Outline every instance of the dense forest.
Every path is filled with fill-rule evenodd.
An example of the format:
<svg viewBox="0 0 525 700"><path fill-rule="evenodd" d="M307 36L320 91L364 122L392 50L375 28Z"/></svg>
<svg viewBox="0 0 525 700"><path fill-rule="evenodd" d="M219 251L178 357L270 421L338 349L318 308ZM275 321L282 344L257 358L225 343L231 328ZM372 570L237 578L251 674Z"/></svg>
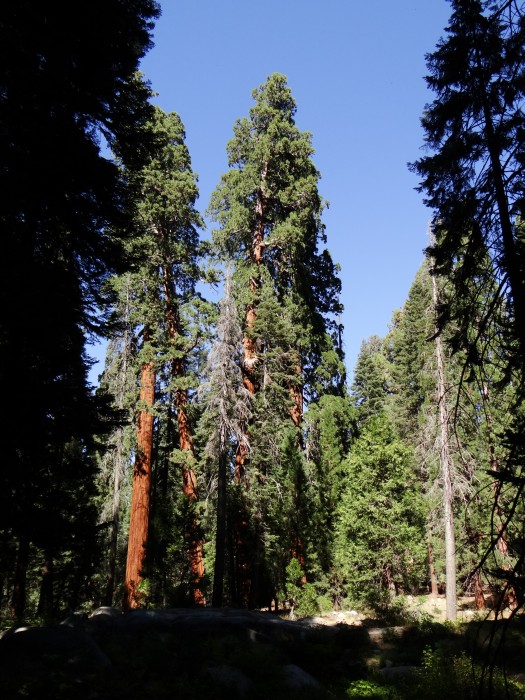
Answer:
<svg viewBox="0 0 525 700"><path fill-rule="evenodd" d="M199 192L180 116L153 106L147 79L137 69L150 46L159 9L153 0L94 0L71 16L53 4L23 0L4 8L1 19L0 220L4 232L0 330L0 380L4 406L0 500L0 612L4 624L57 620L68 613L115 605L124 609L202 606L265 609L303 615L344 608L385 609L401 595L446 594L447 619L457 618L457 596L468 592L482 611L490 599L516 616L525 603L525 416L522 404L525 387L525 4L518 0L450 0L451 14L445 36L427 57L427 82L434 98L424 111L425 155L411 165L429 210L428 248L402 308L394 310L387 335L364 340L350 383L345 372L339 267L329 253L311 135L295 125L296 103L284 75L274 73L252 92L252 107L233 124L233 136L226 146L228 164L207 205L208 235L197 203ZM96 338L107 339L105 366L96 391L89 385L86 343ZM221 291L218 304L205 297L210 285Z"/></svg>

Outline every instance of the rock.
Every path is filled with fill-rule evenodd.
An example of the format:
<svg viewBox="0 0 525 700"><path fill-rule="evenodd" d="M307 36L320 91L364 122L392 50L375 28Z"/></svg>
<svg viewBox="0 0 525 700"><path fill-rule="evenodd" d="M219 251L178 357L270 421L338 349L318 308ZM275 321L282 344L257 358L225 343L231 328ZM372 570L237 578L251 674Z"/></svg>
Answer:
<svg viewBox="0 0 525 700"><path fill-rule="evenodd" d="M89 635L80 629L75 629L64 624L51 627L39 628L20 628L9 633L0 640L0 697L42 697L42 688L60 686L82 688L85 683L89 684L93 678L104 675L113 668L111 662Z"/></svg>
<svg viewBox="0 0 525 700"><path fill-rule="evenodd" d="M235 693L234 697L242 699L252 696L253 690L253 683L250 678L237 668L227 665L219 665L207 668L205 673L211 677L213 681L231 692Z"/></svg>
<svg viewBox="0 0 525 700"><path fill-rule="evenodd" d="M281 667L284 682L288 687L296 689L305 689L307 688L320 689L321 686L315 678L301 668L293 664L288 664Z"/></svg>

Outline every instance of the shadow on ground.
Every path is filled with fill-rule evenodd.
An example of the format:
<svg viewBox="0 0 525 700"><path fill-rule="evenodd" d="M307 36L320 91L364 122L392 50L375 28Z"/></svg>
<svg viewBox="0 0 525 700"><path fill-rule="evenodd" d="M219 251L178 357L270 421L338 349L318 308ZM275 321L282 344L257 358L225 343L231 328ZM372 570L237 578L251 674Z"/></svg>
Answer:
<svg viewBox="0 0 525 700"><path fill-rule="evenodd" d="M20 628L7 631L0 640L0 697L60 700L111 700L218 699L325 700L336 698L383 698L399 700L421 696L421 684L429 682L429 657L433 686L441 684L437 660L446 663L441 672L451 682L446 660L461 659L466 653L480 657L486 647L489 629L473 623L454 628L437 623L390 627L368 620L359 626L343 623L327 626L306 620L291 622L270 613L209 609L141 610L124 614L116 608L100 608L90 616L74 615L57 626ZM525 625L519 620L514 627L513 655L509 657L512 674L519 674L525 655ZM453 690L436 687L425 693L426 699L443 696L450 700L455 696ZM463 690L458 689L459 698L467 697Z"/></svg>

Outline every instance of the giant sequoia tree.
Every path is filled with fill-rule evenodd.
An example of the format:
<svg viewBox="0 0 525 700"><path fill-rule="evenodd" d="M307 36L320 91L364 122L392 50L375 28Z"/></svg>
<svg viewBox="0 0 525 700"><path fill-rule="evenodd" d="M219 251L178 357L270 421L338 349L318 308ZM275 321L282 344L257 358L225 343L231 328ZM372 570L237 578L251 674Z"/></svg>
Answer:
<svg viewBox="0 0 525 700"><path fill-rule="evenodd" d="M97 2L78 8L74 15L57 4L27 0L5 8L1 16L0 133L0 183L2 194L0 209L4 268L0 283L1 324L0 329L0 391L10 402L1 426L3 465L0 487L1 528L7 544L1 560L11 567L11 545L17 543L20 577L26 567L28 543L45 552L46 571L52 572L54 556L66 546L64 536L56 537L51 533L69 532L72 520L86 524L93 467L86 455L96 428L98 406L89 394L86 377L88 364L83 350L86 336L102 328L96 314L101 283L110 270L122 265L123 259L115 231L125 232L126 191L117 166L102 155L98 143L102 137L111 144L118 135L126 143L122 158L138 160L142 152L141 130L149 111L147 87L134 76L140 60L150 45L150 33L158 6L151 0Z"/></svg>
<svg viewBox="0 0 525 700"><path fill-rule="evenodd" d="M199 263L200 249L198 229L203 222L194 205L199 191L186 145L183 125L178 115L155 108L148 130L152 142L145 165L139 168L127 167L126 175L135 192L135 237L130 247L135 262L128 287L120 287L130 298L131 325L140 347L139 366L141 391L137 407L137 437L126 578L126 606L132 607L141 603L138 586L143 577L150 520L150 497L154 456L153 441L157 439L156 453L157 471L163 483L162 491L167 492L169 462L176 464L179 478L177 486L187 499L190 577L197 603L204 601L198 585L203 574L202 543L191 512L197 497L194 445L187 393L195 383L192 373L192 357L199 344L198 336L205 331L199 322L192 324L192 316L198 315L203 302L194 290L200 275ZM155 415L159 418L155 427Z"/></svg>
<svg viewBox="0 0 525 700"><path fill-rule="evenodd" d="M227 146L230 169L222 178L211 199L210 213L220 226L214 233L214 242L220 255L233 259L236 300L243 313L243 382L254 397L253 421L249 439L251 450L248 472L246 458L241 443L237 456L236 477L240 484L250 481L250 489L244 496L253 503L242 506L239 520L246 531L236 539L246 541L250 527L251 545L238 553L238 570L251 571L251 578L275 580L277 576L268 572L263 552L276 539L281 541L281 550L303 557L306 546L305 520L300 517L303 496L300 436L288 439L302 423L304 399L312 401L324 392L339 392L344 374L340 354L334 340L336 328L334 315L340 311L338 272L327 250L319 250L326 239L321 217L322 203L317 187L319 175L311 159L313 152L310 134L299 131L294 121L296 106L284 76L275 73L253 93L255 103L248 116L235 122L233 138ZM287 514L272 512L286 482L288 495L295 503ZM239 599L246 604L254 603L253 586L244 580ZM272 567L284 569L278 562L271 562Z"/></svg>

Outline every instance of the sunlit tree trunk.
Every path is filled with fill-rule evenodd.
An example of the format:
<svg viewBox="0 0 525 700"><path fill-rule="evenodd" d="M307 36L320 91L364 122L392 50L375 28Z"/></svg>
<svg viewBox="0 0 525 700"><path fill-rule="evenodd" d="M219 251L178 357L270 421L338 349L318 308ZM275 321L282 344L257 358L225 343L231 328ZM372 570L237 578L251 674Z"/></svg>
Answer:
<svg viewBox="0 0 525 700"><path fill-rule="evenodd" d="M455 620L457 616L456 568L456 552L453 507L454 492L451 473L452 465L450 452L449 437L448 415L446 403L446 390L444 364L444 357L441 337L436 326L435 345L437 368L437 383L439 434L439 444L442 487L442 497L445 533L446 593L446 616L448 620ZM438 311L438 295L436 278L432 275L432 282L434 313Z"/></svg>
<svg viewBox="0 0 525 700"><path fill-rule="evenodd" d="M143 363L141 373L140 401L142 405L138 418L137 431L137 453L134 468L132 494L131 511L125 580L124 609L130 609L140 607L142 603L139 585L143 578L143 572L148 534L151 484L154 418L152 409L154 404L155 386L155 361L151 359ZM150 338L149 330L144 328L144 345L146 346Z"/></svg>

